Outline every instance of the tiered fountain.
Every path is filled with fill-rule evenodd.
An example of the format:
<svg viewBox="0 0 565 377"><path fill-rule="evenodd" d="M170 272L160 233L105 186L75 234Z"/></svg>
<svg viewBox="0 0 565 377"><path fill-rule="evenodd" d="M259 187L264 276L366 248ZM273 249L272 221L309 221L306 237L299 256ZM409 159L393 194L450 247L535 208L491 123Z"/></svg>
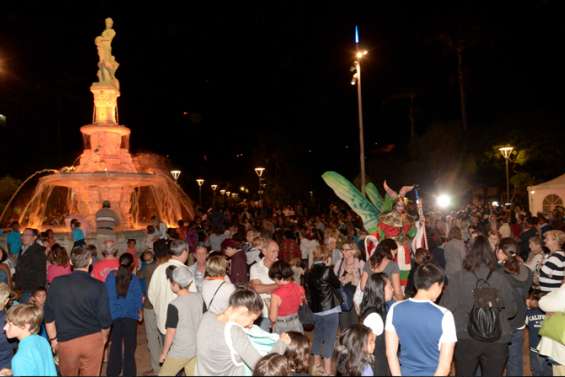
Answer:
<svg viewBox="0 0 565 377"><path fill-rule="evenodd" d="M130 129L118 123L117 99L120 95L119 83L115 76L118 65L111 51L111 42L115 35L112 21L109 17L106 21L106 29L95 40L99 56L98 82L93 83L90 89L94 97L93 123L81 127L84 143L84 149L78 165L61 169L40 179L31 198L18 215L21 225L42 229L54 227L47 220L54 217L76 217L82 219L90 229L95 229L95 214L102 206L103 200L109 200L113 209L121 216L121 230L139 229L146 225L152 215L156 215L171 226L181 219L191 219L194 214L190 199L166 171L153 167L144 167L134 161L129 151L129 143ZM6 210L1 221L7 221L12 213Z"/></svg>

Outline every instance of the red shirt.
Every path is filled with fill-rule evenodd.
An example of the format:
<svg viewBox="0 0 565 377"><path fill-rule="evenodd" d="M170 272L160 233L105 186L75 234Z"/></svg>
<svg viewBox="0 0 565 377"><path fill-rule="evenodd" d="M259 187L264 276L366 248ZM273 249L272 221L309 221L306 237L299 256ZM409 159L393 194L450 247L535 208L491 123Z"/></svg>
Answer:
<svg viewBox="0 0 565 377"><path fill-rule="evenodd" d="M104 259L97 262L94 266L91 275L94 278L104 283L108 274L112 271L116 271L119 267L119 259Z"/></svg>
<svg viewBox="0 0 565 377"><path fill-rule="evenodd" d="M298 284L294 282L289 282L291 283L281 285L275 290L271 293L275 294L281 298L281 303L278 310L278 315L279 317L291 315L296 314L303 300L304 294L304 288Z"/></svg>

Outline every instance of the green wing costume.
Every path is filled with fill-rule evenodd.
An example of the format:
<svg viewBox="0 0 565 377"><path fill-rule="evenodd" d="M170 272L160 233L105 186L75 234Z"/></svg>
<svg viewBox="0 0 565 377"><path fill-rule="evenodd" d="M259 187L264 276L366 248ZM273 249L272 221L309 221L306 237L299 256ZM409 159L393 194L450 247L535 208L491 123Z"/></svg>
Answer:
<svg viewBox="0 0 565 377"><path fill-rule="evenodd" d="M348 180L337 172L329 171L323 174L322 178L325 182L334 192L338 197L348 204L353 211L361 217L365 228L371 235L377 231L377 224L381 213L390 211L393 207L394 201L388 194L383 198L374 184L369 182L366 186L366 192L368 199Z"/></svg>

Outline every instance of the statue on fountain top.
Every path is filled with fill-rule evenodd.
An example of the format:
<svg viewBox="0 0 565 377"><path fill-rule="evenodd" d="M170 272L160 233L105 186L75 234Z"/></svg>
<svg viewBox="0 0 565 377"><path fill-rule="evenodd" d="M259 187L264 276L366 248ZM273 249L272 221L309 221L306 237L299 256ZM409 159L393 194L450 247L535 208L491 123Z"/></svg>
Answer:
<svg viewBox="0 0 565 377"><path fill-rule="evenodd" d="M113 85L117 89L119 89L119 81L115 78L115 73L118 68L119 64L115 59L115 58L112 54L112 50L111 43L116 34L113 28L113 20L110 18L105 18L105 29L101 35L95 38L95 44L97 47L99 58L97 75L100 83Z"/></svg>

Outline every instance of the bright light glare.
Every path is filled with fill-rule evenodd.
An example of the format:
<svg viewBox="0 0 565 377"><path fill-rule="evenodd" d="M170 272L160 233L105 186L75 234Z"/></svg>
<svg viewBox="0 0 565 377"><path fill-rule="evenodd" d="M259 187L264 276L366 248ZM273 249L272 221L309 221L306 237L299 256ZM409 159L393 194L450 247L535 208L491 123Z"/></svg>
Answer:
<svg viewBox="0 0 565 377"><path fill-rule="evenodd" d="M499 206L499 202L498 201L494 201L490 204L494 207L498 207Z"/></svg>
<svg viewBox="0 0 565 377"><path fill-rule="evenodd" d="M451 197L449 195L445 194L439 194L441 195L437 196L436 201L437 206L443 209L447 208L451 205L452 201Z"/></svg>

